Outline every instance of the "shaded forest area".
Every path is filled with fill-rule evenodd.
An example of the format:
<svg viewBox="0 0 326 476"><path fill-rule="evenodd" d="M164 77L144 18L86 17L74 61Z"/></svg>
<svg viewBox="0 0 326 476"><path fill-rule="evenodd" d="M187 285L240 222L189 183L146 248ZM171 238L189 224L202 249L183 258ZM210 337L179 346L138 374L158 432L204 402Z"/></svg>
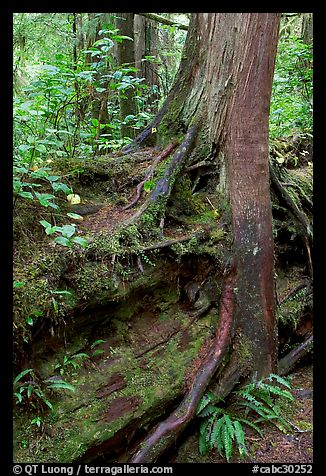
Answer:
<svg viewBox="0 0 326 476"><path fill-rule="evenodd" d="M15 462L85 463L144 462L306 462L312 462L312 367L313 321L312 240L313 236L312 13L167 14L97 13L15 13L13 22L14 54L14 219L14 367L13 386Z"/></svg>

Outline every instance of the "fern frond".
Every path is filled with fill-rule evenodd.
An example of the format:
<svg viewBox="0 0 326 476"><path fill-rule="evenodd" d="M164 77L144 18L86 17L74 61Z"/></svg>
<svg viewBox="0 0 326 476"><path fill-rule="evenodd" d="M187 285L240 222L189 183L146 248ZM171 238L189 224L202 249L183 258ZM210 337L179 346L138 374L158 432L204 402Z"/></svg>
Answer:
<svg viewBox="0 0 326 476"><path fill-rule="evenodd" d="M209 443L211 448L216 447L219 453L222 455L223 447L223 440L221 434L221 429L224 423L224 417L220 417L215 423L210 436L210 441Z"/></svg>
<svg viewBox="0 0 326 476"><path fill-rule="evenodd" d="M202 411L214 398L215 397L213 393L211 392L207 392L202 398L198 406L196 413L196 415L199 415Z"/></svg>
<svg viewBox="0 0 326 476"><path fill-rule="evenodd" d="M206 432L201 430L200 429L199 444L199 451L200 455L205 456L208 452L210 448L209 447L206 440ZM202 422L205 423L207 422Z"/></svg>
<svg viewBox="0 0 326 476"><path fill-rule="evenodd" d="M243 423L252 428L262 437L263 437L263 433L261 429L254 423L244 418L239 418L239 421L243 422Z"/></svg>
<svg viewBox="0 0 326 476"><path fill-rule="evenodd" d="M229 416L230 415L225 414L224 417L226 426L228 427L228 430L230 434L232 439L233 439L234 435L234 429L233 424Z"/></svg>
<svg viewBox="0 0 326 476"><path fill-rule="evenodd" d="M236 442L239 453L241 457L242 458L247 455L247 452L245 444L245 435L241 424L239 420L235 420L233 421L234 433Z"/></svg>
<svg viewBox="0 0 326 476"><path fill-rule="evenodd" d="M253 395L248 393L244 393L242 396L242 398L243 398L249 402L250 402L258 406L263 406L263 404L257 400L257 398Z"/></svg>
<svg viewBox="0 0 326 476"><path fill-rule="evenodd" d="M228 463L230 459L232 454L233 434L234 436L233 424L232 427L232 431L231 433L229 427L226 422L228 417L228 415L224 415L224 423L222 427L222 432L224 447L225 455Z"/></svg>
<svg viewBox="0 0 326 476"><path fill-rule="evenodd" d="M205 417L213 414L217 416L218 415L223 412L223 410L211 404L208 404L201 412L198 416L201 417Z"/></svg>
<svg viewBox="0 0 326 476"><path fill-rule="evenodd" d="M276 374L270 374L268 378L266 378L270 381L272 381L274 379L280 384L281 384L290 389L292 389L292 386L288 380Z"/></svg>
<svg viewBox="0 0 326 476"><path fill-rule="evenodd" d="M280 397L286 398L287 399L291 401L295 400L294 399L293 395L287 390L282 389L276 386L270 386L270 390L269 388L270 393L271 393Z"/></svg>
<svg viewBox="0 0 326 476"><path fill-rule="evenodd" d="M268 415L271 410L272 409L267 408L261 404L259 406L253 403L249 402L240 402L239 405L242 406L249 408L257 413L261 416L263 417L267 415ZM259 403L261 403L260 401Z"/></svg>

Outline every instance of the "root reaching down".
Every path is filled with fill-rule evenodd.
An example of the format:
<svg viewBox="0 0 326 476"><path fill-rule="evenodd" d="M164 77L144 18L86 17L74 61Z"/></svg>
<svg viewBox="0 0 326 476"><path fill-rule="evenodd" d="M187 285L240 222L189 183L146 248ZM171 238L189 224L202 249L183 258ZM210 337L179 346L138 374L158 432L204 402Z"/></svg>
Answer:
<svg viewBox="0 0 326 476"><path fill-rule="evenodd" d="M211 348L198 371L194 377L192 384L181 403L166 420L160 423L153 431L142 443L140 448L131 460L132 463L153 463L175 440L181 433L194 416L199 402L204 393L206 388L219 366L223 357L229 346L233 319L233 292L236 274L235 267L232 267L225 278L220 303L220 313L219 322L213 343Z"/></svg>
<svg viewBox="0 0 326 476"><path fill-rule="evenodd" d="M193 125L189 129L183 142L179 147L165 171L163 176L156 184L149 197L139 208L132 217L126 220L125 225L134 224L152 205L155 210L153 218L159 222L162 217L160 211L161 209L164 213L166 203L171 193L171 191L176 179L185 166L187 161L194 146L198 129L198 125Z"/></svg>

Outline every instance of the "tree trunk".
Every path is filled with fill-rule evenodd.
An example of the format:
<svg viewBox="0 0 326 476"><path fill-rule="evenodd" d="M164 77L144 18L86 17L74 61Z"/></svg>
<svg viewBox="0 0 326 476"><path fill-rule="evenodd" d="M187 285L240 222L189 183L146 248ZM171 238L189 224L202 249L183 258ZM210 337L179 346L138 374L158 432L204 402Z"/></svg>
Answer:
<svg viewBox="0 0 326 476"><path fill-rule="evenodd" d="M117 58L119 66L131 67L135 67L135 56L134 41L129 40L125 40L117 44ZM121 119L123 122L128 115L136 115L137 109L137 105L134 97L135 93L133 88L131 87L120 92L119 101L120 99L120 107ZM116 13L116 25L119 30L119 35L127 36L134 39L134 13ZM121 129L122 136L134 137L134 130L127 124L122 124ZM127 75L134 76L130 71Z"/></svg>
<svg viewBox="0 0 326 476"><path fill-rule="evenodd" d="M303 14L302 23L301 34L302 40L305 44L310 45L312 44L313 40L313 14L311 13L305 13Z"/></svg>
<svg viewBox="0 0 326 476"><path fill-rule="evenodd" d="M219 375L219 381L223 388L231 389L241 375L259 379L277 370L277 335L275 315L274 282L274 264L269 173L268 122L273 73L277 44L280 15L264 13L239 14L194 14L191 19L185 48L176 81L159 115L135 141L136 145L150 135L154 124L158 128L158 142L165 143L173 136L183 135L194 126L199 128L195 145L189 161L214 159L219 165L216 175L215 189L227 202L224 220L229 220L233 235L232 255L222 295L216 338L179 407L147 437L131 462L154 462L181 432L194 413L197 405L211 378L218 371L224 353L232 369L225 364ZM155 197L162 184L160 180L150 196ZM179 151L185 149L186 145L181 145Z"/></svg>
<svg viewBox="0 0 326 476"><path fill-rule="evenodd" d="M145 56L153 56L157 57L158 53L157 46L157 29L155 23L142 16L136 14L134 22L135 46L135 63L138 70L137 75L141 78L145 78L145 84L151 88L151 90L147 98L147 102L151 107L151 112L157 112L157 101L159 98L159 87L158 64L156 63L145 60Z"/></svg>

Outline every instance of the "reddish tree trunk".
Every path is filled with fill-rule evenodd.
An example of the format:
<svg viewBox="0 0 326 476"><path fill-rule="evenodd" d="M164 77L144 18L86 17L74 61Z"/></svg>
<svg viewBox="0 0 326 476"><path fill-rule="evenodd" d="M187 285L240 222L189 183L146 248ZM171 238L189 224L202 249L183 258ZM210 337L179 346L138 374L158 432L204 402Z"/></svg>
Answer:
<svg viewBox="0 0 326 476"><path fill-rule="evenodd" d="M222 294L217 336L193 381L191 388L178 408L145 439L132 462L153 462L183 429L194 413L196 406L211 378L219 368L221 360L215 357L225 353L229 347L229 363L218 373L218 387L221 392L229 391L241 375L248 375L252 378L259 378L277 370L277 332L275 316L274 281L274 265L271 204L269 183L268 126L271 90L278 35L280 15L264 13L238 14L194 14L190 22L188 36L176 81L161 112L138 139L138 143L151 134L151 127L158 127L159 140L164 143L173 135L181 135L195 124L199 127L196 143L191 158L208 160L212 157L218 164L216 187L221 197L225 197L229 205L226 210L233 233L231 268L231 280L227 277L224 287L227 298Z"/></svg>

